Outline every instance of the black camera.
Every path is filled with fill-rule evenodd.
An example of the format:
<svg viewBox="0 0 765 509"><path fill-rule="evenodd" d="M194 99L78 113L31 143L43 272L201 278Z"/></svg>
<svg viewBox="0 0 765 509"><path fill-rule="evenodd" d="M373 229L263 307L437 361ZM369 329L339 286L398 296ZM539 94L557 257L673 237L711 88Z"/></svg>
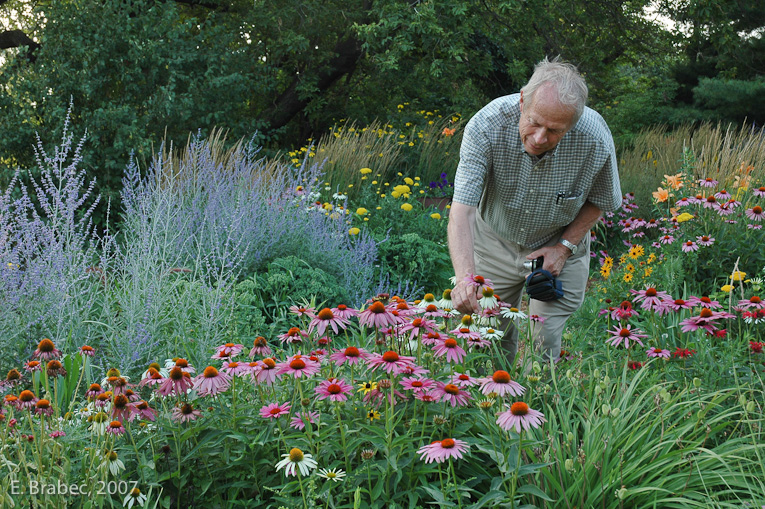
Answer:
<svg viewBox="0 0 765 509"><path fill-rule="evenodd" d="M544 258L541 256L532 260L528 260L524 262L524 268L532 272L543 268Z"/></svg>

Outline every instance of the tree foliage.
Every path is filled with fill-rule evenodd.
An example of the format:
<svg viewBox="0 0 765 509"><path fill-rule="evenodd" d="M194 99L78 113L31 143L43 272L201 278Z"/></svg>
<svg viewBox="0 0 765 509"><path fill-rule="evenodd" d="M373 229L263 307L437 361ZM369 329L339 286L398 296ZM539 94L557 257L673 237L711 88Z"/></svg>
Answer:
<svg viewBox="0 0 765 509"><path fill-rule="evenodd" d="M74 104L74 125L91 133L85 161L98 181L99 191L112 198L131 150L144 159L163 137L182 145L190 133L222 126L233 140L258 133L259 141L269 147L291 146L321 132L342 117L368 122L403 102L470 115L493 97L518 91L541 57L559 55L579 65L591 84L593 101L603 103L614 98L614 83L620 66L637 65L643 56L661 52L666 46L659 28L641 15L647 0L628 2L605 0L583 3L572 0L453 0L364 0L357 2L333 0L0 0L4 23L0 37L3 60L0 70L0 127L5 134L0 144L0 164L6 168L35 166L31 145L35 131L54 132L59 129L71 100Z"/></svg>

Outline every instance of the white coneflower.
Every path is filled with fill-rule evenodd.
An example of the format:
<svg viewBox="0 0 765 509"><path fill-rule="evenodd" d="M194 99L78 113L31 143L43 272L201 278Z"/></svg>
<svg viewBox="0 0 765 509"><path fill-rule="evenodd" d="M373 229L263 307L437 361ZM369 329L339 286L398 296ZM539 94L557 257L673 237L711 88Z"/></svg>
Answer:
<svg viewBox="0 0 765 509"><path fill-rule="evenodd" d="M300 472L303 476L309 476L311 469L315 469L318 465L311 454L305 453L298 448L292 448L288 454L282 455L283 459L276 464L276 470L278 471L285 467L285 476L296 475L296 469L299 468Z"/></svg>
<svg viewBox="0 0 765 509"><path fill-rule="evenodd" d="M328 480L335 482L343 481L346 474L342 469L336 469L319 469L317 475Z"/></svg>

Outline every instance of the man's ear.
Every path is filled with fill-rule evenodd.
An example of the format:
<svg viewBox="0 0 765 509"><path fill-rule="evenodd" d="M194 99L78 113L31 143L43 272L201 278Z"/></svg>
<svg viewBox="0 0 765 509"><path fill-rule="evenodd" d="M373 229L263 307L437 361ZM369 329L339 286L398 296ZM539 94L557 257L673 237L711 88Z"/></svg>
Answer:
<svg viewBox="0 0 765 509"><path fill-rule="evenodd" d="M522 113L523 107L523 90L520 91L520 95L519 104L521 113Z"/></svg>

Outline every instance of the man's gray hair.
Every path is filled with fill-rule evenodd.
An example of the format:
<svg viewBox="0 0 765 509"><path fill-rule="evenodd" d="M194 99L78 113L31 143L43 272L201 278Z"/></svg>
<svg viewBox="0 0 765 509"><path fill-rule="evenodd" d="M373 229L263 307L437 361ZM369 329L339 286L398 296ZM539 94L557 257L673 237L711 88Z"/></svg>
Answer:
<svg viewBox="0 0 765 509"><path fill-rule="evenodd" d="M588 97L588 88L582 76L574 65L563 61L560 57L556 57L551 61L546 58L538 63L530 80L522 89L526 100L531 104L535 93L540 87L546 84L553 84L558 94L558 99L561 104L572 108L575 112L574 123L578 121L582 114Z"/></svg>

